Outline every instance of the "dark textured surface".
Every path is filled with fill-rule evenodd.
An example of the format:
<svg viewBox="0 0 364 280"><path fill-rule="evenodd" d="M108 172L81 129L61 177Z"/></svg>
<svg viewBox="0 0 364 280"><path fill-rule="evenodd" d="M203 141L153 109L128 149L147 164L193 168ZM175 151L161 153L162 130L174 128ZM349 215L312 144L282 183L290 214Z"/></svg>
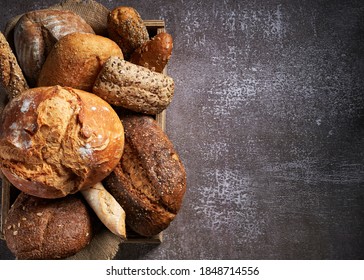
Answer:
<svg viewBox="0 0 364 280"><path fill-rule="evenodd" d="M143 19L165 19L168 30L174 38L174 50L168 69L176 84L175 96L167 112L167 132L185 164L188 177L188 187L182 209L165 233L163 242L160 246L130 244L121 246L117 258L125 259L364 259L364 253L364 78L364 1L309 1L305 0L277 1L189 1L106 1L99 1L109 8L119 5L131 5L139 11ZM41 8L59 1L2 1L1 14L1 30L10 16L30 9ZM1 258L11 258L1 241Z"/></svg>

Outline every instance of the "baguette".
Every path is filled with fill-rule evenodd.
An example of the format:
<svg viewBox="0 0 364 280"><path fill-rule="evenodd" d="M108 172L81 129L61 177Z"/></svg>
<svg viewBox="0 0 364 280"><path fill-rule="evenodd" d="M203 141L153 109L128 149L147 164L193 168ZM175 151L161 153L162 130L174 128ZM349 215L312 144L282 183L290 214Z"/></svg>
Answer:
<svg viewBox="0 0 364 280"><path fill-rule="evenodd" d="M113 233L121 238L126 239L125 218L125 212L123 209L110 193L105 189L102 183L98 183L85 190L81 191L83 196L89 205L94 211L104 225Z"/></svg>
<svg viewBox="0 0 364 280"><path fill-rule="evenodd" d="M133 111L148 114L160 114L170 103L174 94L174 82L172 78L163 74L154 72L144 67L133 64L118 57L110 57L105 63L93 87L93 93L94 93L111 104L116 106L120 106Z"/></svg>

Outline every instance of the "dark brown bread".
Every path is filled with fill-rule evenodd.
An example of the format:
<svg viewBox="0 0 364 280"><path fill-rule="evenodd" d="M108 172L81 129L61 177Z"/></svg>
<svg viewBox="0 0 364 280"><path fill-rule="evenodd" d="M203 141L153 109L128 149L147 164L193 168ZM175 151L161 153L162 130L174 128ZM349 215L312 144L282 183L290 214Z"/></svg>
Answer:
<svg viewBox="0 0 364 280"><path fill-rule="evenodd" d="M73 255L82 249L91 241L92 235L92 230L91 219L87 207L79 197L74 195L59 199L44 199L31 196L21 192L20 194L10 209L5 225L5 237L7 245L13 254L19 259L54 259L65 258Z"/></svg>
<svg viewBox="0 0 364 280"><path fill-rule="evenodd" d="M105 187L116 199L126 212L126 222L133 230L141 235L150 236L157 234L167 228L179 210L181 206L186 187L186 175L184 167L167 135L163 132L156 122L152 117L139 115L130 115L121 118L125 129L125 147L124 154L120 162L111 174L105 181Z"/></svg>
<svg viewBox="0 0 364 280"><path fill-rule="evenodd" d="M153 37L153 38L140 47L135 51L133 53L130 58L130 62L147 68L153 71L157 72L162 73L169 60L172 53L173 45L173 40L171 35L165 32L162 32Z"/></svg>
<svg viewBox="0 0 364 280"><path fill-rule="evenodd" d="M93 29L80 16L70 11L62 10L53 10L45 9L28 12L21 17L14 28L14 42L17 56L21 67L29 83L33 86L36 84L41 68L46 58L56 42L61 38L68 34L76 32L94 33Z"/></svg>
<svg viewBox="0 0 364 280"><path fill-rule="evenodd" d="M109 37L117 43L120 47L124 55L125 59L129 59L131 54L138 48L142 45L149 40L149 35L146 26L145 26L141 17L135 9L131 7L120 6L114 9L109 13L108 20L108 25Z"/></svg>

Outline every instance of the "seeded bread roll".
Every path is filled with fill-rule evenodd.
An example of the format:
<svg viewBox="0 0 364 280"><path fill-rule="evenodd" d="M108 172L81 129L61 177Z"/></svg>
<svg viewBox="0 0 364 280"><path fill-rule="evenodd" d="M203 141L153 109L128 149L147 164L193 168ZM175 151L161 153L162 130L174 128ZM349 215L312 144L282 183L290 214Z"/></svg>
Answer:
<svg viewBox="0 0 364 280"><path fill-rule="evenodd" d="M2 172L15 187L28 194L45 198L56 198L65 196L86 188L99 182L109 174L119 161L123 152L124 134L123 127L118 116L109 104L100 98L93 94L79 90L55 86L29 89L10 102L4 110L0 133L0 159Z"/></svg>
<svg viewBox="0 0 364 280"><path fill-rule="evenodd" d="M142 45L149 40L149 35L146 26L145 26L141 17L137 11L134 8L121 6L122 7L118 7L111 11L108 17L108 25L109 37L113 40L119 45L123 52L125 59L129 59L130 55L138 48Z"/></svg>
<svg viewBox="0 0 364 280"><path fill-rule="evenodd" d="M36 84L41 68L47 56L54 45L59 39L68 34L76 32L94 33L93 29L78 15L70 11L50 10L46 9L28 12L21 17L14 28L14 43L19 63L29 83L33 86Z"/></svg>
<svg viewBox="0 0 364 280"><path fill-rule="evenodd" d="M105 187L116 199L126 212L126 222L132 230L143 236L153 236L166 229L175 217L181 206L186 187L186 175L184 167L174 148L172 143L153 118L145 115L130 115L122 117L122 121L125 129L125 149L122 159L114 170L105 180Z"/></svg>
<svg viewBox="0 0 364 280"><path fill-rule="evenodd" d="M147 68L153 71L157 72L162 73L170 58L172 52L173 46L173 40L171 35L165 32L162 32L153 37L152 39L144 44L135 51L133 53L129 61L133 63Z"/></svg>
<svg viewBox="0 0 364 280"><path fill-rule="evenodd" d="M162 74L154 72L144 67L136 65L116 57L110 57L105 64L94 84L93 92L97 95L113 105L122 107L137 112L141 112L147 114L158 114L168 107L173 97L174 91L174 82L172 78Z"/></svg>
<svg viewBox="0 0 364 280"><path fill-rule="evenodd" d="M19 95L20 93L29 88L26 80L21 69L18 64L17 60L12 50L2 32L0 32L0 83L3 87L6 92L8 98L11 99Z"/></svg>
<svg viewBox="0 0 364 280"><path fill-rule="evenodd" d="M74 195L59 199L44 199L28 195L24 193L20 193L11 208L6 219L4 236L8 247L17 259L56 259L65 258L73 255L89 244L92 237L92 230L91 217L85 204L79 197Z"/></svg>
<svg viewBox="0 0 364 280"><path fill-rule="evenodd" d="M40 73L38 82L38 86L49 86L56 85L67 86L83 90L90 92L95 81L105 61L111 56L117 56L123 59L123 53L116 43L109 39L98 35L82 33L73 33L63 37L57 42L45 61Z"/></svg>

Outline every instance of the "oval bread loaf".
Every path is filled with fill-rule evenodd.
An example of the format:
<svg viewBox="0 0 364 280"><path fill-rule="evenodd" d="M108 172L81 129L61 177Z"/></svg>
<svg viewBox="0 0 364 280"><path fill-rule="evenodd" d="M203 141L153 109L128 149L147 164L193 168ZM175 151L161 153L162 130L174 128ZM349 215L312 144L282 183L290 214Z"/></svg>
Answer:
<svg viewBox="0 0 364 280"><path fill-rule="evenodd" d="M19 63L29 83L33 86L35 85L39 75L42 66L45 61L47 56L57 41L64 36L71 33L77 32L94 33L93 29L78 15L70 11L50 10L46 9L28 12L21 17L14 28L14 44Z"/></svg>
<svg viewBox="0 0 364 280"><path fill-rule="evenodd" d="M126 222L132 230L143 236L152 236L157 234L167 228L180 209L186 188L186 175L184 167L173 145L167 136L152 117L144 115L131 115L122 117L122 121L125 128L125 151L121 160L115 169L105 180L105 187L116 199L126 212Z"/></svg>
<svg viewBox="0 0 364 280"><path fill-rule="evenodd" d="M141 17L135 9L131 7L120 6L114 9L109 13L108 20L108 27L109 37L113 40L119 45L123 52L125 59L129 59L130 55L138 48L142 45L149 40L149 35L146 26L145 26Z"/></svg>
<svg viewBox="0 0 364 280"><path fill-rule="evenodd" d="M7 245L13 254L19 259L56 259L65 258L73 255L90 243L92 236L92 223L90 214L86 205L79 197L74 195L59 199L44 199L28 195L24 193L20 193L11 208L6 219L4 232Z"/></svg>
<svg viewBox="0 0 364 280"><path fill-rule="evenodd" d="M117 57L110 57L104 65L98 77L95 82L93 89L94 93L108 102L113 105L118 106L137 112L148 114L157 114L163 111L170 103L174 94L174 82L172 78L162 74L154 72L144 67L133 64Z"/></svg>
<svg viewBox="0 0 364 280"><path fill-rule="evenodd" d="M129 61L133 63L147 68L153 71L157 72L162 73L169 60L172 53L173 45L173 40L171 35L165 32L163 32L156 35L150 40L144 44L136 50L132 54Z"/></svg>

